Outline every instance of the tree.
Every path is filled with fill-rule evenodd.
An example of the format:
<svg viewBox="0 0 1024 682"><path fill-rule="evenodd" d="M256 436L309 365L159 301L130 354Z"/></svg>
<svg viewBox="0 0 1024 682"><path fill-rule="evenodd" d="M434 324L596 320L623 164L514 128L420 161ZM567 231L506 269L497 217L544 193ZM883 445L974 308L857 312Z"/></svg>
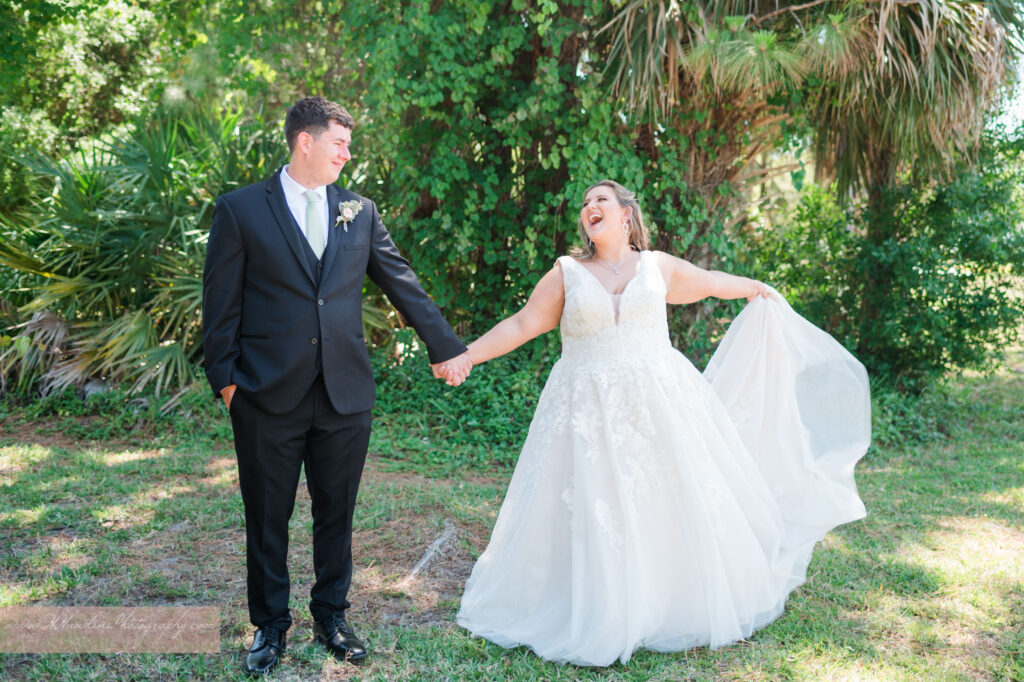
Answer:
<svg viewBox="0 0 1024 682"><path fill-rule="evenodd" d="M160 99L168 69L196 39L190 27L199 3L195 0L153 0L133 3L128 0L24 0L0 6L0 175L0 216L12 214L50 187L27 182L21 159L35 152L60 156L112 129L151 111Z"/></svg>
<svg viewBox="0 0 1024 682"><path fill-rule="evenodd" d="M896 388L913 391L923 388L932 377L951 369L986 369L1019 335L1024 314L1020 282L1024 272L1024 126L1010 135L995 129L984 134L972 164L963 164L949 181L895 185L883 190L883 214L868 208L866 195L841 205L829 188L813 186L804 194L791 222L761 232L751 245L761 262L762 275L779 284L807 315L857 351L858 357ZM871 300L885 313L879 317L864 316L864 300ZM891 236L878 244L872 233L880 225ZM877 289L877 273L886 272L890 286Z"/></svg>
<svg viewBox="0 0 1024 682"><path fill-rule="evenodd" d="M941 0L876 0L865 2L819 0L803 3L726 0L678 3L661 0L632 0L607 25L610 73L614 74L613 88L630 107L676 126L694 108L708 104L742 113L722 120L740 119L755 132L758 115L775 104L775 111L791 119L803 116L815 139L815 160L822 179L835 175L840 193L888 185L902 161L912 161L921 175L948 168L975 148L985 117L1006 78L1007 67L1024 47L1024 12L1015 0L945 2ZM767 137L750 133L728 162L742 168L752 157L749 152L771 144L776 133L768 130ZM796 95L783 102L779 96Z"/></svg>
<svg viewBox="0 0 1024 682"><path fill-rule="evenodd" d="M970 163L984 120L1006 78L1008 64L1020 54L1024 35L1024 12L1015 0L946 2L941 0L875 0L863 2L814 1L801 3L725 0L677 3L660 0L632 0L605 27L613 89L630 107L691 138L695 136L692 111L711 108L715 128L735 143L687 164L697 174L712 163L727 170L731 183L744 177L754 155L779 141L791 125L813 137L816 169L821 181L834 180L840 199L865 194L864 212L874 218L860 222L876 252L920 232L913 222L890 219L909 194L927 193L930 179L948 177L948 169ZM899 278L896 263L881 257L869 271L856 314L867 325L887 325L886 305ZM860 344L884 334L880 330L864 328Z"/></svg>

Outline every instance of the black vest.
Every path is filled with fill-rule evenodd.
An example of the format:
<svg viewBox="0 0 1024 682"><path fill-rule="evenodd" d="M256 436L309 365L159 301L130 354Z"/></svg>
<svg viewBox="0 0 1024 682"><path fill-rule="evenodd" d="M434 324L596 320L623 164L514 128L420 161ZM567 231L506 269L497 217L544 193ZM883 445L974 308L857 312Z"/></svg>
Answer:
<svg viewBox="0 0 1024 682"><path fill-rule="evenodd" d="M321 279L323 267L323 258L318 259L309 244L307 238L295 222L293 217L293 223L301 238L300 241L302 245L304 254L314 275L318 288ZM322 343L317 345L316 364L318 371L322 368ZM327 230L327 237L329 241L331 238L331 230ZM327 252L325 243L324 255ZM319 317L319 308L316 309Z"/></svg>

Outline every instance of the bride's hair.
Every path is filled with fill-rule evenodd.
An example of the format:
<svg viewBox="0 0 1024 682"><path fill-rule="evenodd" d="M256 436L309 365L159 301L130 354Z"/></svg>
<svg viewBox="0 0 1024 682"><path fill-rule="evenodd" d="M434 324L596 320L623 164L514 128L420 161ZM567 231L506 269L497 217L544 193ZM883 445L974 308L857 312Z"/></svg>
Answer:
<svg viewBox="0 0 1024 682"><path fill-rule="evenodd" d="M628 240L631 248L638 251L648 250L650 246L650 236L649 231L644 221L642 212L636 198L635 194L617 182L610 180L602 180L585 189L584 196L592 190L598 187L604 186L612 189L620 206L631 209L629 213L628 230ZM596 253L594 244L590 241L581 216L578 220L578 231L583 246L572 249L570 255L579 260L590 260L594 258Z"/></svg>

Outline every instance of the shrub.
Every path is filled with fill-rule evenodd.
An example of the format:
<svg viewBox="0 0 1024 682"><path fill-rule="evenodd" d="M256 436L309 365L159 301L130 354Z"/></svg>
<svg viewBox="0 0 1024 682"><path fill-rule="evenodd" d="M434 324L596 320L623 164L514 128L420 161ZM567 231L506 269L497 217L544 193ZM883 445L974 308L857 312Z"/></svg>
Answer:
<svg viewBox="0 0 1024 682"><path fill-rule="evenodd" d="M418 348L412 330L404 329L395 333L401 348L406 350L400 361L379 351L372 356L378 385L375 417L382 427L374 432L373 451L388 457L394 452L401 452L400 459L393 458L392 465L410 464L418 468L434 468L443 471L469 466L477 468L514 466L527 432L539 395L558 353L557 335L548 334L507 355L475 368L467 383L455 389L432 377L424 348Z"/></svg>
<svg viewBox="0 0 1024 682"><path fill-rule="evenodd" d="M31 281L31 295L18 311L25 321L0 352L0 378L14 378L16 387L26 391L40 381L44 392L59 392L92 376L133 383L133 391L152 383L156 391L191 384L201 355L202 266L213 203L218 194L267 176L283 159L283 145L258 117L199 111L185 117L158 115L65 160L38 155L27 167L35 178L52 184L54 191L0 225L0 262Z"/></svg>
<svg viewBox="0 0 1024 682"><path fill-rule="evenodd" d="M1024 299L1018 283L1024 272L1024 127L1014 136L989 133L977 166L963 169L947 184L907 182L882 192L872 211L856 203L842 207L823 187L808 189L790 226L763 232L755 247L765 272L761 275L781 288L797 309L853 350L873 374L886 376L897 389L918 391L933 377L951 369L987 368L1017 336L1024 316Z"/></svg>

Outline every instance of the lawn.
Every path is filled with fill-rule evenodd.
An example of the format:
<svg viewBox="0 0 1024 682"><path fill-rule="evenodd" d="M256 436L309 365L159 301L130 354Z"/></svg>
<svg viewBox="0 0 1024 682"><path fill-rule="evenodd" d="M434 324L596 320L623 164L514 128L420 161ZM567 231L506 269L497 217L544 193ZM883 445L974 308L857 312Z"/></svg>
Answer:
<svg viewBox="0 0 1024 682"><path fill-rule="evenodd" d="M275 680L640 680L717 679L1024 680L1024 354L1016 353L994 375L961 377L930 393L915 412L898 416L912 435L874 446L856 472L869 517L831 533L817 549L805 584L792 595L784 616L746 641L715 651L700 649L676 654L638 653L628 664L595 670L545 663L523 648L509 651L467 635L453 623L464 579L486 542L511 471L505 467L441 468L410 463L394 445L415 437L419 447L460 462L458 441L446 442L443 430L425 423L422 433L411 434L402 420L382 419L360 495L355 542L356 565L350 619L373 650L369 664L359 668L339 663L308 642L311 625L305 602L311 582L310 502L302 484L291 528L293 618L288 652ZM253 635L246 613L242 510L227 417L203 396L188 397L171 416L103 397L84 403L68 398L30 405L5 404L0 410L0 605L128 606L205 605L221 608L221 653L198 655L0 655L0 677L19 680L239 679L241 655ZM409 575L428 547L441 535L449 539L420 573Z"/></svg>

